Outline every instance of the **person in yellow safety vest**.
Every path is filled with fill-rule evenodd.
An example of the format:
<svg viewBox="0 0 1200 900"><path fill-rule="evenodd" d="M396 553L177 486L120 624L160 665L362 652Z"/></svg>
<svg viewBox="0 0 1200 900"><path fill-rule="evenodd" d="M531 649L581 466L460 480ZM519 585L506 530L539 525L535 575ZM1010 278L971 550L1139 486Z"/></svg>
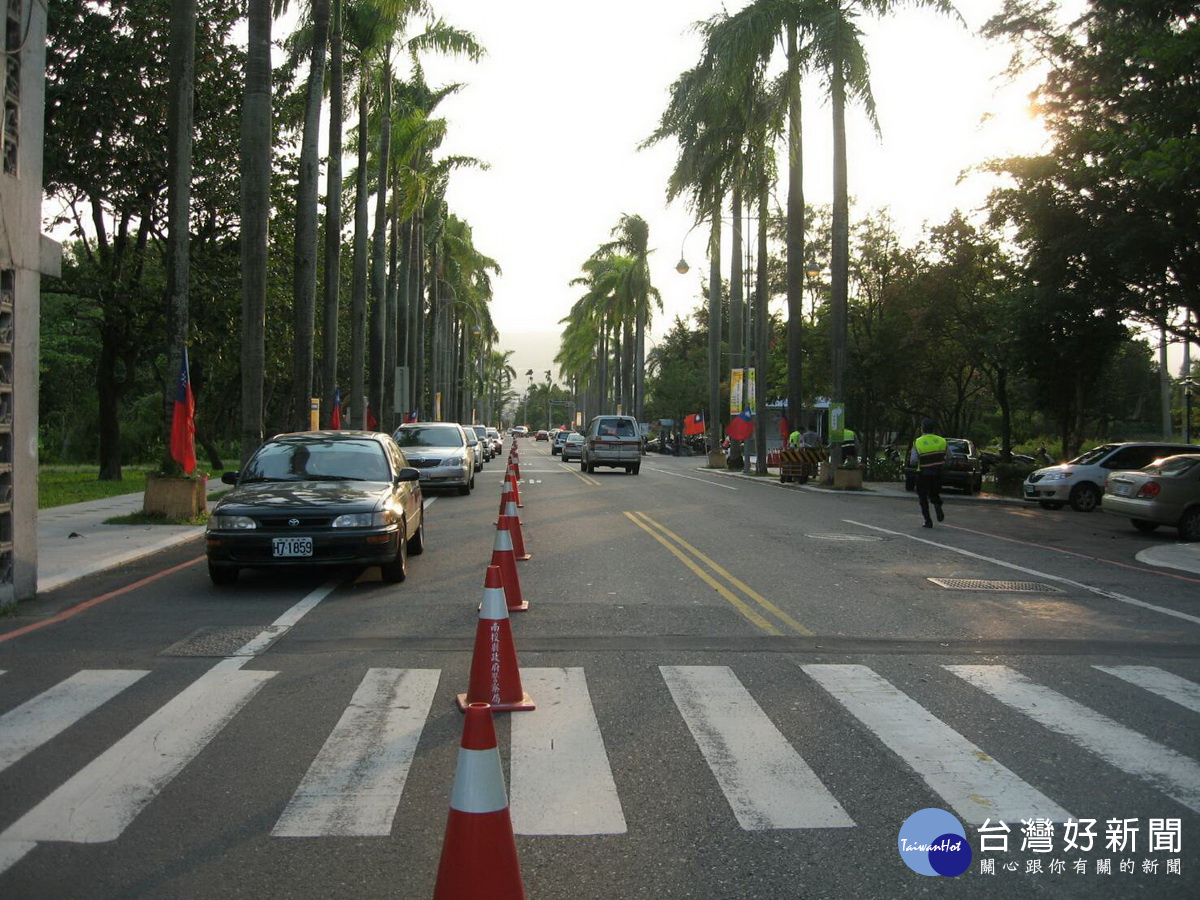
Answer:
<svg viewBox="0 0 1200 900"><path fill-rule="evenodd" d="M916 490L925 528L933 528L929 507L932 502L938 522L944 521L943 507L940 491L942 476L947 450L947 440L936 433L935 424L930 420L924 420L923 425L923 432L914 442L910 455L910 462L917 467Z"/></svg>
<svg viewBox="0 0 1200 900"><path fill-rule="evenodd" d="M849 461L857 464L858 460L856 437L855 433L848 428L844 428L842 441L841 445L843 466Z"/></svg>
<svg viewBox="0 0 1200 900"><path fill-rule="evenodd" d="M789 434L787 445L788 449L798 449L801 445L801 433L798 428Z"/></svg>

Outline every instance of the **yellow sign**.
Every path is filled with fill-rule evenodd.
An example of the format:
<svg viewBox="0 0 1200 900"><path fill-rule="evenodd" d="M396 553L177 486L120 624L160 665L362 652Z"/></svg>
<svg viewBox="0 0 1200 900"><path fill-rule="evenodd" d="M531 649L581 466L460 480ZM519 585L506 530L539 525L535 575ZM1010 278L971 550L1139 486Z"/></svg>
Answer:
<svg viewBox="0 0 1200 900"><path fill-rule="evenodd" d="M756 412L755 385L755 371L754 367L731 369L730 390L730 416L739 414L743 408L743 380L745 377L746 389L745 407L752 415Z"/></svg>
<svg viewBox="0 0 1200 900"><path fill-rule="evenodd" d="M320 407L320 399L315 397L310 399L310 430L314 431L319 429Z"/></svg>

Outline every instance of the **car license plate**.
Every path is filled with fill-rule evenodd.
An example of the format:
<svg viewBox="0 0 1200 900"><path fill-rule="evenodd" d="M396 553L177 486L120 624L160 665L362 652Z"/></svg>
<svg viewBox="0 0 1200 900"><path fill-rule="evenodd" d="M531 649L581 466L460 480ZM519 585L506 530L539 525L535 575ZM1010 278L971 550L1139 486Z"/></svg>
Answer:
<svg viewBox="0 0 1200 900"><path fill-rule="evenodd" d="M272 539L273 556L277 558L284 557L311 557L313 553L313 543L310 537L290 537L288 538L276 538Z"/></svg>
<svg viewBox="0 0 1200 900"><path fill-rule="evenodd" d="M1113 491L1116 495L1123 496L1129 496L1132 492L1132 485L1126 484L1116 484Z"/></svg>

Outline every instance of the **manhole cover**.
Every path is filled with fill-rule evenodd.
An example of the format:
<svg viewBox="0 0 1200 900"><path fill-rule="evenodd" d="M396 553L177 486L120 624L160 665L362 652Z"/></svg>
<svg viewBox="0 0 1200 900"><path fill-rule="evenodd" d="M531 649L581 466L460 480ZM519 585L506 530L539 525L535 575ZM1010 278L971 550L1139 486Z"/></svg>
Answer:
<svg viewBox="0 0 1200 900"><path fill-rule="evenodd" d="M851 542L871 542L884 540L879 536L844 533L826 533L824 534L806 534L805 536L812 539L832 541Z"/></svg>
<svg viewBox="0 0 1200 900"><path fill-rule="evenodd" d="M232 656L249 642L270 628L262 626L218 627L220 626L199 628L180 641L163 650L161 655L170 655L192 657L227 657ZM266 649L264 645L259 651Z"/></svg>
<svg viewBox="0 0 1200 900"><path fill-rule="evenodd" d="M970 579L940 578L927 578L933 583L944 588L955 590L1016 593L1061 593L1060 589L1043 583L1020 581L1002 581Z"/></svg>

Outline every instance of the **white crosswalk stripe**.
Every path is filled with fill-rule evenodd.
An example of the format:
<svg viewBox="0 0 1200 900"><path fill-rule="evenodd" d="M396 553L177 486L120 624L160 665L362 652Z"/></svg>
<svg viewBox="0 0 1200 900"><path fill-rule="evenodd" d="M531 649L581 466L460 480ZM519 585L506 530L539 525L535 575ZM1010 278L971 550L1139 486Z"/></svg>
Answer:
<svg viewBox="0 0 1200 900"><path fill-rule="evenodd" d="M146 675L147 670L82 670L22 705L0 717L0 772L31 751L45 743Z"/></svg>
<svg viewBox="0 0 1200 900"><path fill-rule="evenodd" d="M1153 741L1105 716L1029 679L1020 673L1006 666L963 666L945 666L945 668L1052 731L1066 736L1079 746L1125 772L1145 779L1167 794L1195 811L1200 811L1200 765L1194 760Z"/></svg>
<svg viewBox="0 0 1200 900"><path fill-rule="evenodd" d="M600 730L590 698L583 669L528 668L521 671L522 685L538 705L536 710L511 715L511 788L510 811L515 833L526 835L585 835L626 833L627 828Z"/></svg>
<svg viewBox="0 0 1200 900"><path fill-rule="evenodd" d="M854 822L762 710L728 667L663 666L659 668L677 705L743 830L790 828L851 827Z"/></svg>
<svg viewBox="0 0 1200 900"><path fill-rule="evenodd" d="M802 670L816 681L906 763L968 824L983 824L988 818L1009 820L1033 816L1066 821L1067 812L870 669L859 665L819 665L801 665Z"/></svg>
<svg viewBox="0 0 1200 900"><path fill-rule="evenodd" d="M1185 679L1167 672L1157 667L1141 666L1097 666L1093 667L1112 675L1183 706L1193 712L1200 713L1200 684Z"/></svg>
<svg viewBox="0 0 1200 900"><path fill-rule="evenodd" d="M276 673L242 670L243 660L227 660L193 682L0 833L0 874L43 841L96 842L113 840L258 693ZM429 717L451 714L434 706L440 684L440 669L369 668L270 833L276 838L389 835ZM731 667L725 666L659 666L658 691L666 687L714 781L702 789L723 795L738 826L746 830L851 828L856 824L822 779L829 775L842 784L852 772L815 772ZM539 708L498 718L509 725L510 803L514 832L523 835L626 835L628 826L584 668L526 668L521 679ZM809 679L800 689L825 692L847 716L846 723L862 725L918 775L965 824L1036 817L1064 822L1070 813L1026 781L1039 773L1015 773L867 665L813 664L799 667ZM1200 811L1200 764L1005 666L948 665L943 668L1026 717L1195 810ZM0 770L31 754L146 675L146 671L82 670L0 716ZM1095 666L1092 679L1115 678L1200 713L1200 685L1153 666ZM862 778L886 780L887 771L870 771Z"/></svg>
<svg viewBox="0 0 1200 900"><path fill-rule="evenodd" d="M277 837L357 836L385 836L391 833L392 821L439 681L439 670L370 669L271 833Z"/></svg>

